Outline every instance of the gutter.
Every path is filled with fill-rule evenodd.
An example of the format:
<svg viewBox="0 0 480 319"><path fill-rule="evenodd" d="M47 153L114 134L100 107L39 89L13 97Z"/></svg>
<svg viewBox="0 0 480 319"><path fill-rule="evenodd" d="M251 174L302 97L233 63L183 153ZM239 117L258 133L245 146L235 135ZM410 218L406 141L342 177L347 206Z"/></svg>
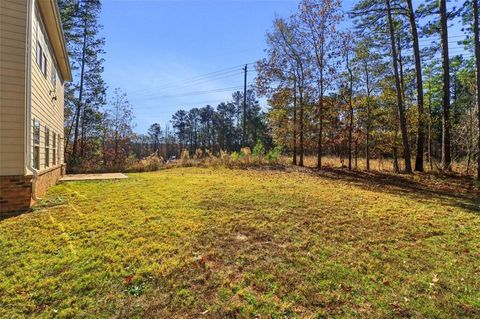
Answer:
<svg viewBox="0 0 480 319"><path fill-rule="evenodd" d="M31 195L33 200L37 201L36 192L36 184L38 177L38 170L35 169L32 164L32 103L31 98L32 74L32 38L33 16L35 0L28 0L28 13L27 32L26 55L26 59L25 100L26 123L25 128L25 157L24 155L25 163L25 171L26 175L32 174L33 178L31 182L32 187L31 190Z"/></svg>
<svg viewBox="0 0 480 319"><path fill-rule="evenodd" d="M67 49L67 45L65 41L65 37L62 22L60 17L61 17L59 8L57 0L53 0L54 11L56 16L57 26L58 32L60 35L60 43L61 41L63 55L64 63L67 67L66 71L68 76L63 78L66 81L71 82L72 80L72 74L68 51Z"/></svg>

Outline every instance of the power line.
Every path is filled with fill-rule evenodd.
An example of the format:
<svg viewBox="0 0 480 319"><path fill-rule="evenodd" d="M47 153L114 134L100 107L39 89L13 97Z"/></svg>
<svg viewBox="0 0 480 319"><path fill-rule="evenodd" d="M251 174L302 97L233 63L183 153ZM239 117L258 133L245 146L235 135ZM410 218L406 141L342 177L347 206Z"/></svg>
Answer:
<svg viewBox="0 0 480 319"><path fill-rule="evenodd" d="M161 95L155 94L151 96L135 99L131 99L134 100L146 100L153 99L166 98L179 97L183 97L201 95L215 93L227 92L229 91L238 90L242 88L242 86L232 86L234 87L229 87L216 89L200 91L197 91L189 92L181 94L165 95Z"/></svg>
<svg viewBox="0 0 480 319"><path fill-rule="evenodd" d="M234 77L239 75L242 72L239 70L232 73L224 74L220 76L202 79L195 81L184 82L183 84L177 85L166 85L162 87L153 88L153 87L143 91L144 92L138 91L135 95L145 95L147 96L153 93L154 94L160 91L165 91L178 90L191 87L209 83L210 82Z"/></svg>
<svg viewBox="0 0 480 319"><path fill-rule="evenodd" d="M203 74L190 78L185 79L176 83L166 84L155 87L152 87L129 92L131 94L147 94L153 93L152 91L162 90L166 90L179 89L186 87L200 84L203 82L218 80L235 76L242 72L241 64L237 66L235 66L219 70ZM246 65L251 65L257 62L250 62Z"/></svg>
<svg viewBox="0 0 480 319"><path fill-rule="evenodd" d="M192 103L184 103L182 104L184 109L190 109L194 107L197 107L201 105L205 105L216 104L216 103L220 104L222 102L226 102L221 99L216 99L212 100L206 100L198 102ZM151 114L151 111L147 110L143 110L141 111L136 111L136 114L141 114L139 115L146 114ZM162 108L178 108L178 105L169 105L167 106L162 106Z"/></svg>
<svg viewBox="0 0 480 319"><path fill-rule="evenodd" d="M241 72L240 68L231 70L219 71L215 72L215 74L211 73L200 76L194 77L189 79L181 80L175 83L164 84L159 86L142 89L133 92L135 93L143 93L148 91L157 90L162 90L185 86L188 84L192 84L203 81L208 80L214 80L218 78L231 76Z"/></svg>

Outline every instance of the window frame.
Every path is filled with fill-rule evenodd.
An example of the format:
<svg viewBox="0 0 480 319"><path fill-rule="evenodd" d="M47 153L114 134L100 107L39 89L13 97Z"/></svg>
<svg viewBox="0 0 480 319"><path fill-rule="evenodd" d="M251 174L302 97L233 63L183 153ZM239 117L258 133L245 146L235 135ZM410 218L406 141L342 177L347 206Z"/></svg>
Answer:
<svg viewBox="0 0 480 319"><path fill-rule="evenodd" d="M34 119L32 124L33 128L32 133L32 159L33 163L32 164L33 168L37 169L38 171L40 168L40 137L41 125L39 121L35 119Z"/></svg>
<svg viewBox="0 0 480 319"><path fill-rule="evenodd" d="M52 63L51 74L50 81L55 92L56 89L57 79L57 76L58 78L56 68Z"/></svg>
<svg viewBox="0 0 480 319"><path fill-rule="evenodd" d="M44 68L42 66L43 49L39 40L37 40L36 57L36 61L37 65L41 68L40 69Z"/></svg>
<svg viewBox="0 0 480 319"><path fill-rule="evenodd" d="M57 165L57 159L56 161L57 151L57 135L54 130L53 132L52 130L52 166L53 166Z"/></svg>
<svg viewBox="0 0 480 319"><path fill-rule="evenodd" d="M60 147L62 139L61 138L60 134L57 134L58 141L57 142L57 162L59 165L63 163L61 163L61 159L60 155L61 149Z"/></svg>
<svg viewBox="0 0 480 319"><path fill-rule="evenodd" d="M44 160L45 164L45 168L48 168L50 165L50 130L46 125L45 127L45 136L44 140L45 152L45 156Z"/></svg>
<svg viewBox="0 0 480 319"><path fill-rule="evenodd" d="M42 72L45 77L46 79L47 77L47 58L44 50L43 53L43 65Z"/></svg>

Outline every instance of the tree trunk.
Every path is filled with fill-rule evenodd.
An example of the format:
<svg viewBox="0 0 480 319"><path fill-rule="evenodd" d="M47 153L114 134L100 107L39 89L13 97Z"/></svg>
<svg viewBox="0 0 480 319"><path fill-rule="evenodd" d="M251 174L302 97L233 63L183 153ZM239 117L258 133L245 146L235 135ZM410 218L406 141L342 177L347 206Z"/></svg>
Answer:
<svg viewBox="0 0 480 319"><path fill-rule="evenodd" d="M412 173L411 160L410 146L409 145L407 128L406 124L405 111L403 103L402 93L398 69L397 60L397 54L396 50L394 29L391 8L390 0L386 0L388 21L390 37L392 58L392 62L394 71L395 82L397 93L397 104L399 117L400 127L402 135L403 150L404 154L405 164L405 173Z"/></svg>
<svg viewBox="0 0 480 319"><path fill-rule="evenodd" d="M370 82L368 70L368 65L366 64L365 63L364 67L366 79L367 99L366 101L367 111L366 136L366 169L370 171L370 139L371 121L371 117L370 96Z"/></svg>
<svg viewBox="0 0 480 319"><path fill-rule="evenodd" d="M355 170L359 169L358 168L358 141L356 138L355 143L355 147L354 162Z"/></svg>
<svg viewBox="0 0 480 319"><path fill-rule="evenodd" d="M415 164L415 171L424 172L424 141L425 137L424 124L424 98L422 74L421 61L417 28L415 14L413 7L412 0L407 0L408 14L412 38L414 60L415 62L415 71L418 109L417 146Z"/></svg>
<svg viewBox="0 0 480 319"><path fill-rule="evenodd" d="M322 152L323 152L322 148L323 144L322 146L323 125L323 116L321 113L319 121L318 133L318 137L317 156L317 168L320 169L322 168Z"/></svg>
<svg viewBox="0 0 480 319"><path fill-rule="evenodd" d="M442 101L443 111L442 134L442 169L446 171L451 170L451 151L450 128L450 88L449 65L448 38L447 13L446 4L446 0L439 0L440 16L441 50L442 48L442 63L443 75L442 79L443 85L443 94Z"/></svg>
<svg viewBox="0 0 480 319"><path fill-rule="evenodd" d="M300 120L299 118L300 124L300 137L299 135L300 141L299 140L300 146L300 153L299 166L304 166L304 117L303 88L303 78L301 79L302 83L302 88L299 88L299 93L300 113Z"/></svg>
<svg viewBox="0 0 480 319"><path fill-rule="evenodd" d="M73 143L72 158L75 158L77 156L78 148L79 123L80 118L80 114L82 103L83 95L84 77L85 63L87 32L87 22L86 17L84 23L83 37L82 58L81 65L80 80L79 93L79 97L77 103L75 119L75 123L74 138Z"/></svg>
<svg viewBox="0 0 480 319"><path fill-rule="evenodd" d="M82 118L80 126L81 137L80 140L80 147L79 154L80 152L80 157L84 158L85 147L85 143L86 135L85 131L87 130L85 129L86 123L86 119L85 114L87 110L86 109L87 105L86 104L82 111L82 115L81 118Z"/></svg>
<svg viewBox="0 0 480 319"><path fill-rule="evenodd" d="M392 152L393 154L393 172L395 173L399 173L400 171L398 160L397 150L397 146L396 144L393 148Z"/></svg>
<svg viewBox="0 0 480 319"><path fill-rule="evenodd" d="M68 128L66 135L64 139L64 156L66 156L67 155L69 143L71 135L74 125L76 121L75 118L76 114L73 114L74 117Z"/></svg>
<svg viewBox="0 0 480 319"><path fill-rule="evenodd" d="M473 130L475 108L473 103L471 103L471 106L469 110L469 123L467 131L467 162L466 175L469 176L470 174L470 169L472 156L472 152L474 148L473 143L473 136L474 128Z"/></svg>
<svg viewBox="0 0 480 319"><path fill-rule="evenodd" d="M428 132L428 152L430 171L434 170L433 169L433 151L432 146L433 148L432 141L432 102L431 89L429 84L429 113Z"/></svg>
<svg viewBox="0 0 480 319"><path fill-rule="evenodd" d="M296 90L297 92L296 83L296 77L294 77L293 99L293 165L297 165L297 109L297 103Z"/></svg>
<svg viewBox="0 0 480 319"><path fill-rule="evenodd" d="M397 142L398 130L398 126L396 126L394 136L394 144L392 149L393 161L393 172L396 173L400 173L400 168L398 160L398 146Z"/></svg>
<svg viewBox="0 0 480 319"><path fill-rule="evenodd" d="M478 0L473 0L472 3L473 7L474 23L474 28L473 26L474 32L475 49L476 67L476 100L477 106L478 128L478 147L477 162L478 160L477 167L477 179L480 180L480 46L479 23L479 17Z"/></svg>
<svg viewBox="0 0 480 319"><path fill-rule="evenodd" d="M348 142L348 166L349 170L352 170L352 149L353 127L353 77L353 73L350 67L349 62L349 54L347 51L347 58L346 60L347 64L347 68L349 75L349 121Z"/></svg>
<svg viewBox="0 0 480 319"><path fill-rule="evenodd" d="M323 123L323 72L321 69L320 76L320 87L319 106L318 113L319 117L318 136L317 157L317 168L320 169L322 168L322 152Z"/></svg>

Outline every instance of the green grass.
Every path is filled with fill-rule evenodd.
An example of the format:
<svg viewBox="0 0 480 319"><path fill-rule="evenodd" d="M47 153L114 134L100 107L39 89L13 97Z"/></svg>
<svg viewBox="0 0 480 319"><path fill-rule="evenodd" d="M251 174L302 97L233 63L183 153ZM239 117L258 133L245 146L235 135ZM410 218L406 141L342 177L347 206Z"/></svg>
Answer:
<svg viewBox="0 0 480 319"><path fill-rule="evenodd" d="M480 200L469 197L438 192L414 191L406 186L380 184L367 180L352 180L297 171L237 170L201 168L176 168L152 173L130 174L127 180L67 183L53 187L33 212L0 221L0 318L38 317L43 318L314 318L390 318L394 317L439 318L480 317Z"/></svg>

